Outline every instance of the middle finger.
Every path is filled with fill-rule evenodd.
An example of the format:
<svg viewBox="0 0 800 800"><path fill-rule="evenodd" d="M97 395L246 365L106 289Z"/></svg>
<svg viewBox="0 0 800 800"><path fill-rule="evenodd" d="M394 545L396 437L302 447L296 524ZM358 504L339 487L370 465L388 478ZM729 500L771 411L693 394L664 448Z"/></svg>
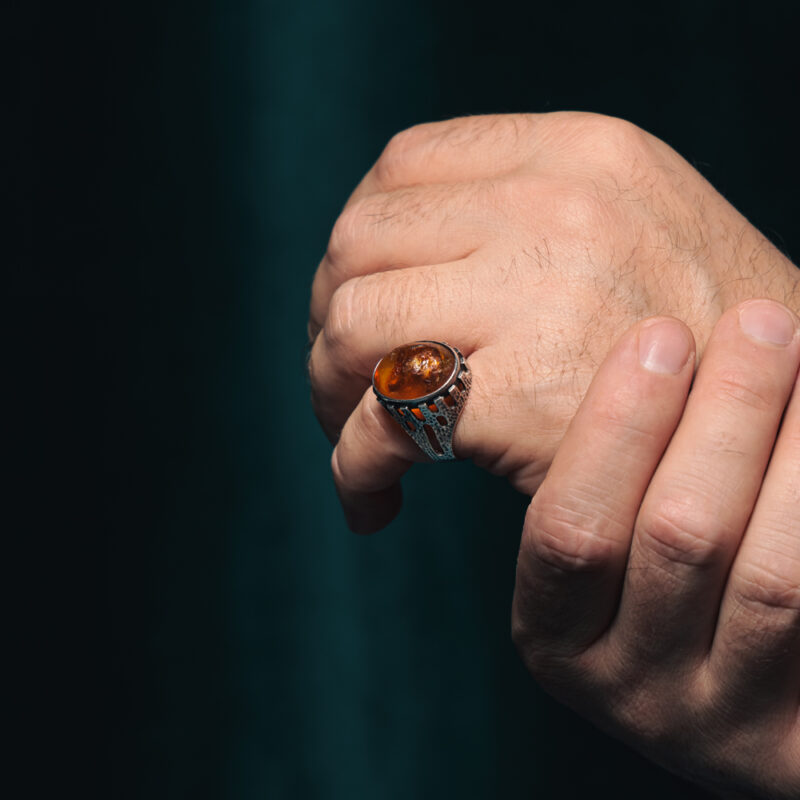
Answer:
<svg viewBox="0 0 800 800"><path fill-rule="evenodd" d="M470 184L437 184L403 189L384 194L370 195L348 205L335 223L325 255L318 268L312 286L310 313L310 332L313 336L324 325L332 295L346 280L371 273L457 260L467 257L488 239L491 204L485 201L490 186L482 181Z"/></svg>

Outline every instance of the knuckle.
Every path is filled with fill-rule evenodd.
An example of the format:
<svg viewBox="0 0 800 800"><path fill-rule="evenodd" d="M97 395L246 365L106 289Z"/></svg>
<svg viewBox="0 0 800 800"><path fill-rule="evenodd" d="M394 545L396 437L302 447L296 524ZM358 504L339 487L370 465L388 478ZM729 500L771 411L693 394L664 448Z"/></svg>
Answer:
<svg viewBox="0 0 800 800"><path fill-rule="evenodd" d="M521 617L512 615L511 635L512 643L526 668L536 679L545 684L554 676L558 676L562 680L566 678L570 670L570 665L568 661L557 649L550 640L546 641Z"/></svg>
<svg viewBox="0 0 800 800"><path fill-rule="evenodd" d="M564 643L562 634L542 629L538 616L534 619L520 610L516 589L511 617L511 640L527 670L539 681L552 691L559 685L567 684L574 689L587 680L587 675L594 673L591 653L582 649L578 650Z"/></svg>
<svg viewBox="0 0 800 800"><path fill-rule="evenodd" d="M456 148L466 145L475 144L490 146L511 143L516 143L524 139L530 128L531 115L519 113L510 113L506 114L480 115L455 119L450 127L444 131L440 141Z"/></svg>
<svg viewBox="0 0 800 800"><path fill-rule="evenodd" d="M361 278L352 278L341 285L332 295L322 334L327 348L334 354L347 350L357 337L361 317L360 290Z"/></svg>
<svg viewBox="0 0 800 800"><path fill-rule="evenodd" d="M547 200L553 219L557 219L563 234L568 237L579 237L584 240L587 235L594 236L597 231L607 229L610 222L611 209L598 195L596 189L590 185L583 185L578 182L551 188Z"/></svg>
<svg viewBox="0 0 800 800"><path fill-rule="evenodd" d="M603 529L610 519L601 510L588 504L586 498L577 498L574 503L570 497L563 494L550 496L550 492L543 486L529 507L526 518L522 546L536 559L557 570L569 572L595 572L606 568L616 554L615 540Z"/></svg>
<svg viewBox="0 0 800 800"><path fill-rule="evenodd" d="M352 422L346 423L331 458L331 468L336 485L352 491L363 492L374 490L372 472L364 466L364 454L372 451L383 442L382 428L372 404L367 404L356 409L353 413Z"/></svg>
<svg viewBox="0 0 800 800"><path fill-rule="evenodd" d="M648 746L663 750L672 746L685 735L685 721L697 711L697 724L701 724L702 716L703 686L702 671L697 664L684 664L679 669L672 665L666 670L656 663L645 664L640 661L626 662L617 661L604 689L608 700L611 718L620 729Z"/></svg>
<svg viewBox="0 0 800 800"><path fill-rule="evenodd" d="M341 445L337 445L333 450L331 457L330 464L331 470L334 480L336 486L346 487L349 486L348 476L346 470L342 468L340 450Z"/></svg>
<svg viewBox="0 0 800 800"><path fill-rule="evenodd" d="M759 617L776 615L787 621L800 622L800 567L800 561L796 565L795 578L790 577L766 566L751 562L740 569L732 579L730 589L733 600L737 608Z"/></svg>
<svg viewBox="0 0 800 800"><path fill-rule="evenodd" d="M741 369L729 368L717 371L713 379L713 391L723 402L738 407L742 407L760 412L770 411L775 404L778 394L778 389L774 380L770 380L769 376L754 370L748 371Z"/></svg>
<svg viewBox="0 0 800 800"><path fill-rule="evenodd" d="M544 645L527 615L520 612L518 603L512 603L511 623L511 640L527 668L532 674L536 675L543 671L543 664L546 660L549 650Z"/></svg>
<svg viewBox="0 0 800 800"><path fill-rule="evenodd" d="M627 120L615 117L603 115L591 115L583 121L585 142L591 149L597 159L602 160L609 160L614 163L624 162L639 155L646 147L648 135L640 128Z"/></svg>
<svg viewBox="0 0 800 800"><path fill-rule="evenodd" d="M563 239L578 238L581 242L596 235L597 231L606 229L614 220L615 209L602 199L593 183L577 178L549 178L534 174L521 174L508 177L493 186L490 193L494 205L506 214L512 208L522 224L529 224L533 218L539 224L542 219L548 219L548 229Z"/></svg>
<svg viewBox="0 0 800 800"><path fill-rule="evenodd" d="M717 515L711 510L703 508L703 502L697 499L676 500L666 497L653 506L642 510L637 525L636 535L644 550L664 560L694 567L704 567L716 564L723 555L720 532L721 523Z"/></svg>
<svg viewBox="0 0 800 800"><path fill-rule="evenodd" d="M637 741L650 746L661 746L671 738L673 725L670 719L670 715L649 687L619 687L613 705L612 715L617 726L628 735L633 735Z"/></svg>
<svg viewBox="0 0 800 800"><path fill-rule="evenodd" d="M468 148L478 145L489 147L522 141L530 130L532 115L524 114L498 114L460 117L439 122L419 124L398 132L389 141L375 164L374 171L379 184L384 187L394 187L406 183L410 176L414 176L418 165L443 153L462 150L466 153Z"/></svg>
<svg viewBox="0 0 800 800"><path fill-rule="evenodd" d="M552 115L551 128L551 138L566 144L580 153L587 162L617 168L629 165L632 160L640 157L648 151L651 136L634 124L621 118L588 112L557 112Z"/></svg>
<svg viewBox="0 0 800 800"><path fill-rule="evenodd" d="M374 167L376 177L379 184L385 187L393 186L403 183L411 165L417 160L420 150L430 138L430 125L422 124L410 127L395 134L385 146Z"/></svg>
<svg viewBox="0 0 800 800"><path fill-rule="evenodd" d="M667 677L662 674L648 676L648 679L619 685L610 712L615 724L629 737L634 739L651 752L672 752L685 745L688 723L698 732L707 733L707 720L709 716L700 706L697 674L690 670L681 673L679 679L673 669ZM699 760L707 756L704 736L698 735L694 751Z"/></svg>
<svg viewBox="0 0 800 800"><path fill-rule="evenodd" d="M526 656L532 636L531 628L527 618L524 614L520 613L516 603L512 605L511 624L511 639L521 656Z"/></svg>
<svg viewBox="0 0 800 800"><path fill-rule="evenodd" d="M800 635L800 583L766 569L750 565L738 571L729 581L727 599L731 606L726 623L727 636L726 641L727 648L742 656L749 669L760 672L769 668L775 659L784 660L787 653L796 652Z"/></svg>
<svg viewBox="0 0 800 800"><path fill-rule="evenodd" d="M331 456L331 470L333 477L335 486L352 491L360 491L363 487L363 475L351 465L351 461L347 456L347 443L344 439L340 439Z"/></svg>
<svg viewBox="0 0 800 800"><path fill-rule="evenodd" d="M365 198L354 202L345 208L334 223L329 240L326 255L330 267L333 273L343 279L348 278L344 271L350 255L357 250L365 234L366 230L364 208Z"/></svg>

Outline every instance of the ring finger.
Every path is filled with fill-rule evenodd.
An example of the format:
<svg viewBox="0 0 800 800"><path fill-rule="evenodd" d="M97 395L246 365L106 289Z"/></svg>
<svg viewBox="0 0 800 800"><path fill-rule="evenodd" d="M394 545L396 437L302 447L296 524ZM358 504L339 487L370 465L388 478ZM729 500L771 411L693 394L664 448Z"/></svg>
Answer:
<svg viewBox="0 0 800 800"><path fill-rule="evenodd" d="M357 533L371 533L385 526L398 512L401 502L400 478L414 463L428 460L417 445L379 404L370 388L363 394L359 403L346 422L332 456L331 464L335 483L349 526ZM493 370L496 359L495 349L487 346L469 357L472 382L469 399L452 433L452 446L456 457L478 457L481 449L499 451L499 447L493 447L493 438L504 435L502 414L490 400L490 386L499 382ZM459 341L458 348L464 349Z"/></svg>
<svg viewBox="0 0 800 800"><path fill-rule="evenodd" d="M347 282L334 294L324 328L314 342L309 361L313 403L324 430L333 441L370 382L372 370L380 357L398 345L420 339L435 339L457 343L464 354L469 355L483 344L492 328L493 315L490 306L482 300L483 293L477 276L486 272L474 269L466 259L458 262L420 267L364 276ZM439 290L445 284L446 291Z"/></svg>

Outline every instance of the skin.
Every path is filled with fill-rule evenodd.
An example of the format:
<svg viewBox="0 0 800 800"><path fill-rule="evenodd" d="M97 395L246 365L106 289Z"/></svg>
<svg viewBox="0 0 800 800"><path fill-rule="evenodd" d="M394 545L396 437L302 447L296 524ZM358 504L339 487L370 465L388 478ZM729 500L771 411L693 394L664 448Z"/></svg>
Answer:
<svg viewBox="0 0 800 800"><path fill-rule="evenodd" d="M418 126L396 136L350 198L336 224L313 284L310 314L312 403L334 446L332 472L351 529L364 533L383 528L400 509L400 476L423 455L376 402L368 386L373 365L399 343L434 338L456 344L469 359L474 385L452 441L457 457L470 458L534 497L523 537L514 610L514 637L531 672L549 689L600 725L670 768L708 784L773 797L798 796L797 684L790 704L769 702L772 658L743 642L759 642L773 610L783 623L776 651L797 653L798 474L796 421L777 438L794 516L787 521L764 500L762 513L785 533L778 551L760 526L742 538L763 474L796 371L797 346L756 345L747 337L749 358L726 367L724 336L739 332L736 305L749 298L768 298L800 311L800 282L796 268L667 145L627 122L595 114L559 114L476 117ZM692 351L679 375L644 379L612 346L630 326L653 315L680 317L691 334ZM588 420L581 435L608 435L607 459L585 466L585 481L560 498L552 475L581 437L572 433L581 415ZM705 416L695 400L686 406L686 447L675 450L671 472L646 470L678 424L694 366L709 348L692 395L707 399ZM626 420L596 419L582 402L596 374L591 395L625 400L640 450L609 442ZM719 416L726 396L773 419L774 431L762 420L760 448L736 438L752 423L744 408ZM697 608L719 609L734 620L719 629L737 634L705 672L715 628ZM738 642L753 684L724 692ZM750 570L728 595L724 575L743 553L752 553ZM762 397L744 363L774 377ZM656 526L636 527L639 506L658 510ZM580 658L611 631L603 656ZM614 532L582 529L599 515ZM717 531L722 497L731 498L731 509ZM580 634L581 647L564 654L557 648ZM540 540L554 547L549 563L536 547ZM547 534L548 507L556 515L551 538ZM655 417L639 420L633 412L642 406ZM706 427L716 432L707 442L699 435ZM547 632L537 630L536 620L548 620ZM797 659L784 669L799 675ZM701 688L689 693L691 675Z"/></svg>
<svg viewBox="0 0 800 800"><path fill-rule="evenodd" d="M634 326L612 350L595 377L526 516L519 555L512 618L513 638L529 670L553 695L660 764L729 797L797 798L800 794L800 339L798 319L783 307L768 301L750 301L725 313L714 329L687 402L695 348L689 329L675 319L655 318ZM743 331L739 321L752 312L790 321L786 345L764 342ZM641 354L652 353L653 343L671 358L669 366L642 365Z"/></svg>

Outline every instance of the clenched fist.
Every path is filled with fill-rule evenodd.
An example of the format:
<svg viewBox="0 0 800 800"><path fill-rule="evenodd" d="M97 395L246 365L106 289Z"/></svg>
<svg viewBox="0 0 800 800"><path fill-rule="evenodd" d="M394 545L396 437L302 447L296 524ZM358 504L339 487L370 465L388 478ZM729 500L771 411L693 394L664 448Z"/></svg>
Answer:
<svg viewBox="0 0 800 800"><path fill-rule="evenodd" d="M800 311L798 270L676 153L660 140L619 119L580 113L473 117L417 126L397 135L352 195L336 223L313 284L309 328L313 343L309 364L314 407L325 431L336 444L332 459L333 475L351 527L364 533L384 526L401 506L399 478L412 462L425 458L377 403L368 387L373 364L391 348L416 339L439 339L454 344L469 358L474 387L454 436L454 453L507 478L529 495L537 489L595 372L617 338L637 320L654 315L674 315L689 324L701 356L713 326L725 309L748 297L774 298Z"/></svg>

